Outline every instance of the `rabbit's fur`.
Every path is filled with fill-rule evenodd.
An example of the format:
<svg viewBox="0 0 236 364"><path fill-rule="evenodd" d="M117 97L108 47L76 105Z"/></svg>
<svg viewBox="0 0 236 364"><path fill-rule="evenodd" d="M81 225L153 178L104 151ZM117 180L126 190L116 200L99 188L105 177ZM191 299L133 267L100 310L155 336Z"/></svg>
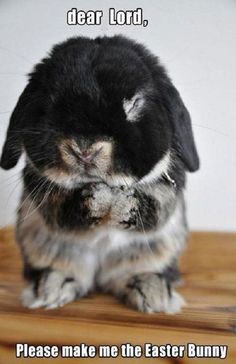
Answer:
<svg viewBox="0 0 236 364"><path fill-rule="evenodd" d="M26 165L23 173L24 189L18 213L16 233L24 261L24 276L31 283L23 294L23 304L30 308L43 307L52 308L61 306L96 289L112 293L128 304L143 312L178 312L184 301L173 288L179 278L178 259L185 245L188 231L186 222L183 192L185 184L185 172L198 170L199 162L192 132L190 117L178 93L157 58L141 45L121 36L91 39L80 37L71 39L54 47L48 57L36 65L12 115L1 159L1 166L6 169L14 167L23 151L26 156Z"/></svg>

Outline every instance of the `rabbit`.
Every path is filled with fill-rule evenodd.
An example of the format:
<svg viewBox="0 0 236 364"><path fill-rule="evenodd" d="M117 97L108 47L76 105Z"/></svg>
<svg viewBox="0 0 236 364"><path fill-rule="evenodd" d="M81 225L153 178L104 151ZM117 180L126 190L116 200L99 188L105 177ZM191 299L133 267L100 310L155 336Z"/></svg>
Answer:
<svg viewBox="0 0 236 364"><path fill-rule="evenodd" d="M83 37L74 37L54 46L48 55L35 66L11 116L0 164L6 170L14 168L23 152L25 156L25 166L22 173L24 187L18 210L16 226L16 239L20 247L24 264L24 276L28 284L22 295L22 304L29 308L56 308L83 297L96 290L110 293L132 308L147 313L160 312L171 314L178 313L186 302L176 290L180 275L178 264L180 256L186 245L188 234L184 197L186 172L193 172L199 169L199 159L194 140L190 116L179 94L159 60L142 44L117 34L111 37L98 37L94 39Z"/></svg>

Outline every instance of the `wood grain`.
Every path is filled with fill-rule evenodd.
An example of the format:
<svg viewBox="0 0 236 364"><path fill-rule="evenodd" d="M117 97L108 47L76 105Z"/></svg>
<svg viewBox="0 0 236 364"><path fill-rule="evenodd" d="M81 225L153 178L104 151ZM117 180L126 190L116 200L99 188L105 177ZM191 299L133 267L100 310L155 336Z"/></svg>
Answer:
<svg viewBox="0 0 236 364"><path fill-rule="evenodd" d="M62 308L50 311L41 310L29 311L21 306L19 296L24 283L21 277L21 260L17 246L14 241L14 232L11 228L0 231L0 364L33 363L36 359L15 359L15 343L26 343L36 345L78 345L82 343L93 345L100 345L104 344L117 345L128 343L143 345L146 341L158 345L167 343L182 345L192 342L196 344L207 345L229 345L228 356L224 363L236 363L236 234L210 233L193 233L187 250L181 262L184 284L178 289L184 296L188 303L182 313L174 316L160 314L146 315L132 310L117 302L113 297L95 294ZM181 359L128 359L132 363L155 363L161 360L165 363L190 363L197 360L185 357ZM127 360L119 357L115 359L82 359L86 362L107 363L119 363ZM223 361L219 359L201 359L201 363L207 362L216 363ZM68 359L58 359L51 359L51 362L65 363ZM46 363L48 359L37 359L37 364ZM78 363L81 359L70 359L70 363Z"/></svg>

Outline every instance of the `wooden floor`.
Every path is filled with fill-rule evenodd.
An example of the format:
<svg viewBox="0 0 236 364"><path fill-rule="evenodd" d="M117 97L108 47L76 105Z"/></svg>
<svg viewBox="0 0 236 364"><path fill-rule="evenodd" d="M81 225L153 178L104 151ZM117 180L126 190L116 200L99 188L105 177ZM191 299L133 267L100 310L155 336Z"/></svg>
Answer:
<svg viewBox="0 0 236 364"><path fill-rule="evenodd" d="M181 314L174 316L158 314L148 315L142 314L125 307L110 296L94 295L59 309L48 311L42 310L30 311L21 307L19 296L24 284L21 278L21 262L17 246L14 241L14 233L10 228L0 232L0 364L31 363L46 363L50 359L15 359L15 343L26 343L34 345L77 345L84 343L91 345L119 345L123 343L142 345L147 342L158 345L163 344L174 344L183 345L187 343L192 343L204 345L229 345L228 356L224 363L236 363L236 234L196 233L192 234L189 246L182 260L181 264L184 280L184 285L178 289L187 300L188 304ZM83 359L83 362L118 363L128 361L119 357L115 359ZM191 363L198 360L185 357L180 359L162 359L162 363ZM143 363L156 363L161 359L141 359L129 359L128 362ZM50 360L57 363L80 363L82 359L57 359ZM201 363L216 363L223 361L219 359L201 359Z"/></svg>

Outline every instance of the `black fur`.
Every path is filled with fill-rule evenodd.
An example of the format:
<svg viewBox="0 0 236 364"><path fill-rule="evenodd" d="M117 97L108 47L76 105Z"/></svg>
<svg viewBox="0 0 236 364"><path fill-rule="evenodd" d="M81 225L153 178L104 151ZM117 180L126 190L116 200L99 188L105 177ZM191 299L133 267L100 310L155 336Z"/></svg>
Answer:
<svg viewBox="0 0 236 364"><path fill-rule="evenodd" d="M157 58L152 55L146 48L119 35L111 38L107 37L94 39L82 38L75 38L55 46L48 57L38 64L30 75L29 83L20 98L11 118L6 142L4 146L1 161L1 166L6 169L12 168L17 162L23 146L36 167L41 170L50 165L60 167L61 163L57 147L60 139L66 137L75 137L80 145L83 136L91 143L102 136L112 137L115 142L114 169L131 174L138 178L142 177L147 174L168 149L174 150L177 158L183 162L187 170L194 171L200 166L193 139L189 115L180 97ZM129 99L140 89L146 90L148 107L143 111L141 120L137 123L127 123L122 105L123 99Z"/></svg>
<svg viewBox="0 0 236 364"><path fill-rule="evenodd" d="M28 263L25 259L24 270L23 274L25 279L29 282L33 283L33 288L36 295L38 290L39 284L40 282L43 277L47 277L51 271L51 269L49 268L43 268L41 269L32 267L30 263Z"/></svg>

